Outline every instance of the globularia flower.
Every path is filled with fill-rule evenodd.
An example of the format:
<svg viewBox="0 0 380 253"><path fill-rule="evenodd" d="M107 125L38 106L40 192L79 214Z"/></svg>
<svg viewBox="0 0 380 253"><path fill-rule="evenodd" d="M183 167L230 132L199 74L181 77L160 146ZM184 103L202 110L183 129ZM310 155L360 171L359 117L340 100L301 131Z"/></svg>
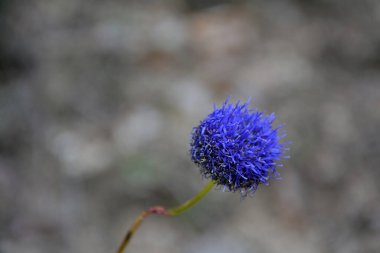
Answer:
<svg viewBox="0 0 380 253"><path fill-rule="evenodd" d="M234 191L240 191L243 195L255 191L260 184L267 184L271 178L277 178L279 174L276 170L279 161L283 156L285 149L285 144L279 142L281 138L285 136L284 132L279 130L280 127L273 128L272 124L276 117L274 114L267 115L254 109L249 109L249 101L244 104L237 103L236 105L230 104L227 99L220 109L214 107L214 111L210 114L196 127L193 130L191 142L191 157L194 163L198 165L202 174L207 178L214 180L217 184L227 190Z"/></svg>

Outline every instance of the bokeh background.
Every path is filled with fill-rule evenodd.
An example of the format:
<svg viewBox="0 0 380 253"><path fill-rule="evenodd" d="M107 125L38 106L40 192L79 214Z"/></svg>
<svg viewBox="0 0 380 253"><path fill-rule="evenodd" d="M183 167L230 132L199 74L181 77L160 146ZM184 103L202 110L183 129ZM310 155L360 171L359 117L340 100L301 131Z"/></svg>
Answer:
<svg viewBox="0 0 380 253"><path fill-rule="evenodd" d="M280 170L283 180L259 188L254 197L242 200L238 194L212 191L203 202L178 218L151 217L143 225L130 245L129 252L176 253L237 253L380 252L380 0L283 0L263 1L193 0L150 1L18 0L0 0L0 253L37 252L114 252L128 227L139 212L153 205L173 206L191 197L206 183L188 156L190 132L212 109L213 101L219 106L229 94L233 101L251 99L255 106L268 112L276 112L280 123L285 123L291 145L290 158Z"/></svg>

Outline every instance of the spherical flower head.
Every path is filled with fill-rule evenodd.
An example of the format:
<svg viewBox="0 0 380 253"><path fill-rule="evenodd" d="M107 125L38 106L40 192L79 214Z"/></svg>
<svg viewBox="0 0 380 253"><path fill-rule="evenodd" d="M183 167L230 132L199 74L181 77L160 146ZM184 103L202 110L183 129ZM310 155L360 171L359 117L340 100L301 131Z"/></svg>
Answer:
<svg viewBox="0 0 380 253"><path fill-rule="evenodd" d="M203 176L213 180L225 190L234 191L239 191L244 195L254 192L260 184L268 184L269 180L280 176L275 167L281 166L278 161L284 158L285 144L278 142L285 136L284 131L280 131L281 126L276 128L272 128L272 124L276 117L274 114L267 115L254 109L249 109L249 101L244 104L230 104L227 98L221 108L214 108L214 111L210 114L196 127L193 130L191 141L191 157L194 163L198 165Z"/></svg>

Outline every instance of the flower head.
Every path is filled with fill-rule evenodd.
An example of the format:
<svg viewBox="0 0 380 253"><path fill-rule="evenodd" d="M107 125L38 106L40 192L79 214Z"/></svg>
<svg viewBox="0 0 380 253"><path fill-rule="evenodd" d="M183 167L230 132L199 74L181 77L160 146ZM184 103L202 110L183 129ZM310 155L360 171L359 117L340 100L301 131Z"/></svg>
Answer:
<svg viewBox="0 0 380 253"><path fill-rule="evenodd" d="M198 165L202 174L207 178L214 180L217 184L230 191L239 191L244 195L255 191L260 184L267 184L271 178L277 178L279 174L276 170L279 159L284 158L283 154L286 149L285 144L278 141L285 136L284 132L279 130L281 126L273 129L272 124L276 117L274 114L267 115L254 109L249 109L249 101L244 104L238 103L234 105L229 103L228 98L224 103L221 108L214 108L214 111L210 114L196 127L193 130L191 142L191 157L194 163Z"/></svg>

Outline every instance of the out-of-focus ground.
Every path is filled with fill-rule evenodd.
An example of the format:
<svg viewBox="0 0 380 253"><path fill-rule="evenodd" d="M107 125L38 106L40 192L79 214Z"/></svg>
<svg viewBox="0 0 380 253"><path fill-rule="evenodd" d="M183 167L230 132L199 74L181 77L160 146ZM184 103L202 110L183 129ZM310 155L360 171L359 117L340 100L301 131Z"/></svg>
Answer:
<svg viewBox="0 0 380 253"><path fill-rule="evenodd" d="M206 199L187 213L175 218L153 217L146 221L130 245L129 252L236 253L380 252L380 1L329 0L225 1L218 0L156 1L2 0L0 4L0 253L37 252L114 252L129 225L140 211L156 204L172 206L189 198L205 184L188 155L190 132L212 109L213 101L220 105L228 94L235 101L251 98L257 108L278 114L278 122L285 122L291 146L291 158L280 171L283 179L258 189L254 197L241 200L239 194L212 191Z"/></svg>

